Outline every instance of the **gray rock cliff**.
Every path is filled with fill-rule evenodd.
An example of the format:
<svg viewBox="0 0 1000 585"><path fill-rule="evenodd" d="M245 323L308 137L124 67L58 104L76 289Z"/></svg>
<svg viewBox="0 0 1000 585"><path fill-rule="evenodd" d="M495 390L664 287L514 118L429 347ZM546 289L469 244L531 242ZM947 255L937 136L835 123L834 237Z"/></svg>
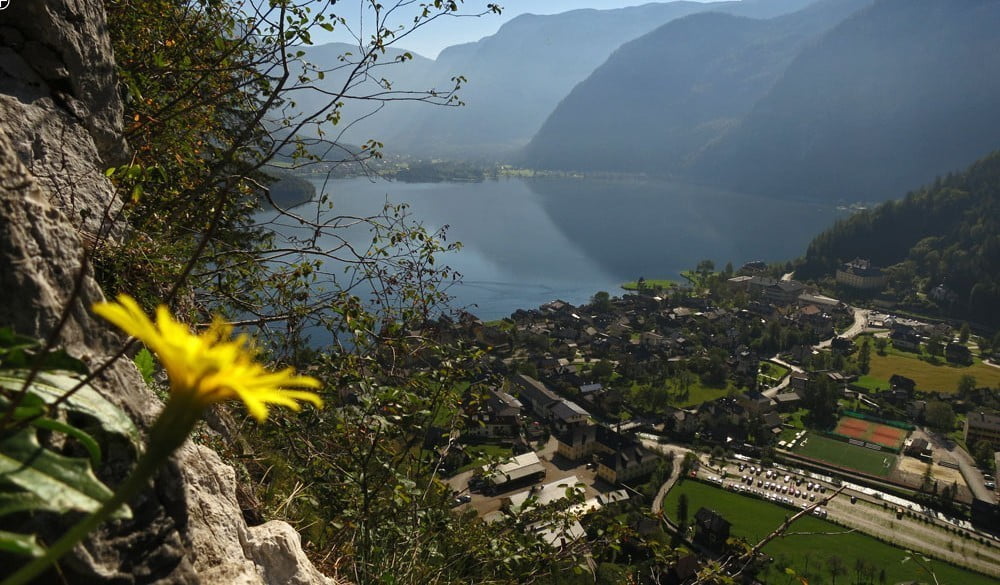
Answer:
<svg viewBox="0 0 1000 585"><path fill-rule="evenodd" d="M122 109L115 87L114 64L101 2L94 0L16 0L0 14L0 297L0 326L12 326L20 333L46 339L65 316L59 339L65 349L95 368L119 350L124 339L89 314L89 306L104 297L84 260L83 236L107 232L100 219L114 207L114 191L101 172L123 159L128 150L121 137ZM298 534L285 522L248 526L237 503L235 473L213 450L188 442L158 476L153 487L133 505L133 520L108 523L60 564L69 583L331 584L335 582L317 571L303 553ZM141 428L148 425L162 406L129 360L119 360L104 371L94 386L130 414ZM100 473L109 484L124 477L132 461L111 456ZM50 539L64 527L40 526L44 538Z"/></svg>

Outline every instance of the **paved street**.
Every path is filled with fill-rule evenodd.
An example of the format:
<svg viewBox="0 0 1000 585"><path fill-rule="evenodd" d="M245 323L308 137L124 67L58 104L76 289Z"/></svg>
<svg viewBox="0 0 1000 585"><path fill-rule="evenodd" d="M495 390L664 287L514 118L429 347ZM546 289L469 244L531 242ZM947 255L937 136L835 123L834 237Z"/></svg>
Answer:
<svg viewBox="0 0 1000 585"><path fill-rule="evenodd" d="M680 468L686 454L692 450L680 446L660 443L649 439L642 439L643 446L651 450L667 455L673 455L673 471L670 477L661 486L651 505L651 511L655 514L661 509L663 497L673 486L679 476Z"/></svg>
<svg viewBox="0 0 1000 585"><path fill-rule="evenodd" d="M984 501L996 503L996 495L994 491L985 487L984 479L974 460L969 453L949 439L929 430L925 429L926 435L934 447L946 449L948 454L958 462L961 473L975 497Z"/></svg>

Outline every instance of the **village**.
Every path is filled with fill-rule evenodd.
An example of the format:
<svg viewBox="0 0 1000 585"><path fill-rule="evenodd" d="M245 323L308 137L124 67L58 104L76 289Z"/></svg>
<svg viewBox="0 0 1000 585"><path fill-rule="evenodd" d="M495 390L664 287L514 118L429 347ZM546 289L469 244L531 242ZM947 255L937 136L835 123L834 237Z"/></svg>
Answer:
<svg viewBox="0 0 1000 585"><path fill-rule="evenodd" d="M729 492L848 526L882 541L1000 578L1000 546L996 486L988 466L967 451L987 450L990 457L1000 457L1000 418L981 411L997 401L997 383L955 388L963 367L989 359L959 327L850 306L786 276L773 278L752 262L737 271L699 273L691 288L646 288L618 297L599 292L583 307L557 300L486 324L468 312L436 333L470 340L487 350L490 374L466 389L463 402L472 422L446 446L456 511L472 511L486 522L528 517L527 526L553 547L572 546L586 540L588 515L604 508L646 511L634 524L637 530L667 532L703 554L721 554L727 547L730 526L742 522L705 505L678 518L678 484ZM872 365L903 351L919 356L929 344L940 344L940 364L954 369L951 384L932 388L900 373L874 379ZM670 579L681 584L698 569L694 560L677 564ZM846 264L844 278L878 277L876 268ZM556 509L567 513L570 521L548 519L541 511ZM872 282L853 280L848 286L873 286ZM947 407L944 423L936 411Z"/></svg>

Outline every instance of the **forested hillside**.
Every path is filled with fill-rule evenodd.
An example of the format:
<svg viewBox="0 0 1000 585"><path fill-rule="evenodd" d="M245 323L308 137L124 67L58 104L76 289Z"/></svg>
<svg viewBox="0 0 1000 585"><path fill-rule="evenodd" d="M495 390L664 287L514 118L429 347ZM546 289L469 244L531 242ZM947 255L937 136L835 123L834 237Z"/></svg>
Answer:
<svg viewBox="0 0 1000 585"><path fill-rule="evenodd" d="M587 79L578 85L549 117L524 153L525 165L559 169L667 173L680 173L698 154L729 132L771 88L805 45L861 7L869 5L871 0L823 1L795 13L772 19L750 18L716 10L678 19L620 48Z"/></svg>
<svg viewBox="0 0 1000 585"><path fill-rule="evenodd" d="M892 289L905 302L920 307L995 325L1000 323L1000 210L1000 153L994 153L976 163L964 172L946 176L898 201L891 201L842 221L820 235L810 244L804 261L797 271L798 276L809 278L832 273L839 263L857 257L870 258L874 264L889 267Z"/></svg>
<svg viewBox="0 0 1000 585"><path fill-rule="evenodd" d="M845 200L883 200L960 167L999 146L1000 113L995 106L1000 94L1000 3L990 0L880 0L837 26L814 46L808 47L788 68L781 80L732 133L700 157L691 174L698 179L776 197Z"/></svg>
<svg viewBox="0 0 1000 585"><path fill-rule="evenodd" d="M877 0L873 2L819 2L793 14L761 21L729 18L720 14L701 14L674 21L621 48L559 105L527 148L525 165L584 171L624 171L664 175L753 194L786 199L862 201L881 200L961 166L999 146L1000 112L993 106L1000 97L1000 3L990 0Z"/></svg>

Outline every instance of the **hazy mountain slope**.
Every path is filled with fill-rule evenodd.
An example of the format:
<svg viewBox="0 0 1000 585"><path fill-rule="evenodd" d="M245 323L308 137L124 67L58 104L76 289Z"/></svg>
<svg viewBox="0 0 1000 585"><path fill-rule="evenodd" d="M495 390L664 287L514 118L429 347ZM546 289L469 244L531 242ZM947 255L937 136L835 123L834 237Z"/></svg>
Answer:
<svg viewBox="0 0 1000 585"><path fill-rule="evenodd" d="M752 192L786 198L886 199L1000 146L1000 34L1000 3L995 0L878 0L872 7L856 14L831 31L816 45L808 48L789 66L784 76L735 130L701 156L693 168L694 178Z"/></svg>
<svg viewBox="0 0 1000 585"><path fill-rule="evenodd" d="M711 12L678 19L618 49L611 57L561 102L526 149L524 159L527 165L548 168L671 173L680 170L685 163L736 123L763 97L806 43L814 39L858 9L869 4L870 0L831 0L818 3L792 14L764 21Z"/></svg>
<svg viewBox="0 0 1000 585"><path fill-rule="evenodd" d="M880 266L893 266L894 285L901 294L916 284L917 291L925 293L943 283L955 296L940 302L940 307L926 306L920 310L937 308L948 313L995 325L1000 324L1000 311L996 310L1000 300L1000 153L994 153L962 172L948 175L898 201L891 201L837 223L834 227L816 237L810 244L804 260L796 270L797 277L809 278L832 274L840 263L857 257L868 258ZM909 302L935 303L933 295L923 300L912 298Z"/></svg>
<svg viewBox="0 0 1000 585"><path fill-rule="evenodd" d="M814 0L757 0L746 2L697 3L680 1L609 10L577 10L555 15L521 15L504 24L496 34L476 42L447 49L437 59L432 77L442 85L453 76L462 74L469 79L460 95L466 105L458 109L402 108L394 115L385 136L389 144L413 151L460 156L495 155L526 144L559 101L578 83L584 79L620 45L676 18L708 10L724 10L737 13L770 15L796 9Z"/></svg>
<svg viewBox="0 0 1000 585"><path fill-rule="evenodd" d="M361 144L371 138L380 139L385 133L386 124L390 124L395 107L382 107L379 101L358 99L386 91L381 79L389 79L391 89L397 91L425 91L431 89L445 90L450 88L435 87L428 82L435 61L403 49L389 48L368 71L366 75L357 75L350 86L345 87L346 80L350 78L361 53L356 45L337 42L303 48L304 53L291 72L296 75L303 72L301 62L323 72L322 80L313 69L306 73L312 80L309 87L296 91L291 97L295 105L287 104L281 113L285 115L309 116L323 108L343 91L345 96L341 113L342 124L323 126L326 137L335 137L343 131L340 141L346 143ZM316 133L311 128L305 130L312 135ZM402 60L405 53L410 56Z"/></svg>

